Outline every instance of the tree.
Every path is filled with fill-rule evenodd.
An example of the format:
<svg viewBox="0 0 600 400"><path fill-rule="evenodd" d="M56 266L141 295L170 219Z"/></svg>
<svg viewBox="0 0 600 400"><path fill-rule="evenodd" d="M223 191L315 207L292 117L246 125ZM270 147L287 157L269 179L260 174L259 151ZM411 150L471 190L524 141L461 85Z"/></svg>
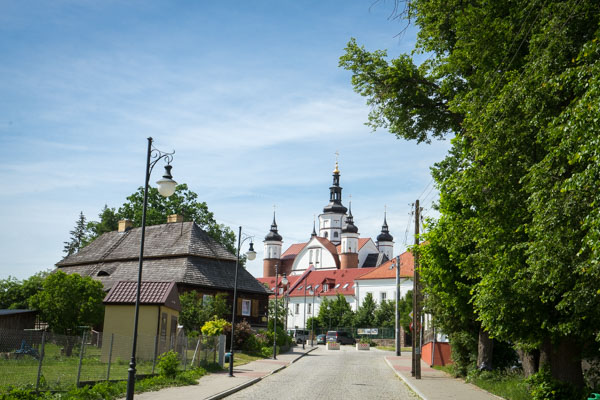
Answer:
<svg viewBox="0 0 600 400"><path fill-rule="evenodd" d="M83 213L84 212L80 212L79 218L77 219L75 228L70 231L71 238L69 242L64 242L64 247L63 252L67 254L67 256L71 255L77 252L82 248L88 243L88 232L87 228L86 219Z"/></svg>
<svg viewBox="0 0 600 400"><path fill-rule="evenodd" d="M236 235L230 228L215 221L213 213L209 211L206 202L199 202L197 194L188 189L186 183L177 186L174 194L167 198L161 196L156 188L150 187L148 193L148 199L146 221L146 225L156 225L166 223L166 216L173 214L183 215L185 221L194 221L214 239L225 246L231 253L236 254ZM137 191L128 197L126 202L119 208L118 213L119 219L130 219L136 227L141 226L144 194L144 188L140 187Z"/></svg>
<svg viewBox="0 0 600 400"><path fill-rule="evenodd" d="M104 233L114 231L118 229L118 222L120 218L115 209L116 208L109 208L106 204L99 215L99 221L91 221L87 224L87 228L89 233L89 243Z"/></svg>
<svg viewBox="0 0 600 400"><path fill-rule="evenodd" d="M268 310L269 319L268 324L268 330L273 331L273 323L275 316L275 310L277 310L277 330L283 330L285 325L285 321L290 312L287 308L283 299L279 298L277 301L277 308L276 305L275 299L269 299Z"/></svg>
<svg viewBox="0 0 600 400"><path fill-rule="evenodd" d="M186 332L199 332L206 322L216 319L222 319L231 314L231 310L227 303L227 294L221 293L205 298L195 291L190 291L180 295L181 310L179 315L179 319Z"/></svg>
<svg viewBox="0 0 600 400"><path fill-rule="evenodd" d="M581 361L582 349L598 348L593 340L600 327L596 311L600 301L600 294L590 286L596 274L600 221L596 206L597 158L598 70L600 60L597 3L585 0L576 3L552 1L542 3L523 1L466 2L457 0L439 2L416 0L408 2L404 12L420 27L416 52L429 52L431 57L417 68L408 54L388 61L384 52L368 52L351 40L339 65L352 71L355 90L367 97L372 108L369 125L388 128L396 136L421 142L453 133L451 154L432 170L440 192L440 222L429 239L437 245L425 269L431 268L425 290L436 294L439 308L454 307L458 310L472 306L475 323L480 324L479 337L490 336L540 351L540 364L548 365L554 378L582 386ZM452 303L453 288L459 285L459 301ZM453 274L458 285L443 286ZM459 237L441 234L445 228Z"/></svg>
<svg viewBox="0 0 600 400"><path fill-rule="evenodd" d="M331 301L327 297L323 297L319 309L319 313L317 317L319 321L319 325L322 327L327 327L328 330L330 330L332 326L331 322L332 316L331 305Z"/></svg>
<svg viewBox="0 0 600 400"><path fill-rule="evenodd" d="M377 307L377 305L373 299L372 293L368 292L364 299L358 308L356 312L354 322L355 326L359 328L364 328L373 327L375 324L375 314Z"/></svg>
<svg viewBox="0 0 600 400"><path fill-rule="evenodd" d="M50 330L55 333L66 335L74 335L80 332L78 328L84 326L93 327L103 322L104 308L102 302L105 295L102 283L94 280L89 277L82 277L78 274L66 274L60 270L49 275L43 282L43 290L30 297L29 304L32 309L39 310L41 319L48 323ZM72 343L65 348L67 356L71 354Z"/></svg>
<svg viewBox="0 0 600 400"><path fill-rule="evenodd" d="M354 313L351 308L350 305L342 294L338 293L335 298L330 304L331 327L349 327L353 326L354 322Z"/></svg>
<svg viewBox="0 0 600 400"><path fill-rule="evenodd" d="M28 299L38 292L42 290L43 282L50 272L48 271L41 271L22 281L20 281L14 277L10 276L8 278L0 280L0 309L26 309L28 306Z"/></svg>

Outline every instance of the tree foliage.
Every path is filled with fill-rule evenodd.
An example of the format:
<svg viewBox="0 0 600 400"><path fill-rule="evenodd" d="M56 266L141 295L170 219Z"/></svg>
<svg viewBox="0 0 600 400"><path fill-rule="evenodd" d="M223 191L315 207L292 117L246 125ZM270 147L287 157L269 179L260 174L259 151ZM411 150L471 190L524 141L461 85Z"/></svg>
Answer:
<svg viewBox="0 0 600 400"><path fill-rule="evenodd" d="M88 234L86 218L82 211L81 211L79 216L76 222L74 229L69 232L71 236L69 241L64 243L63 252L67 254L67 256L78 252L82 248L89 242L89 236Z"/></svg>
<svg viewBox="0 0 600 400"><path fill-rule="evenodd" d="M66 274L60 270L47 276L43 283L43 290L30 297L29 302L30 307L40 311L40 318L49 324L50 331L61 334L79 334L78 327L84 326L93 327L103 322L104 308L102 302L105 295L101 282L93 280L89 277L82 277L78 274Z"/></svg>
<svg viewBox="0 0 600 400"><path fill-rule="evenodd" d="M372 293L368 292L364 299L358 308L355 314L354 321L354 326L361 328L371 327L375 326L375 313L377 309L377 305L373 298Z"/></svg>
<svg viewBox="0 0 600 400"><path fill-rule="evenodd" d="M404 13L420 28L414 53L428 53L429 58L417 67L412 56L404 54L390 60L384 51L368 52L351 39L339 64L352 72L354 88L373 107L368 122L374 128L382 127L399 137L420 142L453 135L451 152L431 170L440 193L438 221L431 221L422 262L429 308L446 331L470 335L480 328L498 340L508 341L528 350L537 349L541 352L540 363L548 365L554 378L582 386L581 361L582 353L598 347L600 293L594 283L598 277L600 245L600 217L597 186L600 180L598 127L600 75L599 26L600 14L595 0L530 2L525 0L488 2L453 0L441 2L414 0L405 2Z"/></svg>
<svg viewBox="0 0 600 400"><path fill-rule="evenodd" d="M187 332L199 332L207 322L217 319L223 319L231 314L231 309L227 303L227 294L221 293L205 298L195 291L189 291L180 295L181 310L179 316L179 321Z"/></svg>
<svg viewBox="0 0 600 400"><path fill-rule="evenodd" d="M0 309L27 309L29 305L28 300L30 297L42 290L43 286L43 282L50 272L48 271L41 271L22 281L21 281L9 275L8 278L0 280Z"/></svg>

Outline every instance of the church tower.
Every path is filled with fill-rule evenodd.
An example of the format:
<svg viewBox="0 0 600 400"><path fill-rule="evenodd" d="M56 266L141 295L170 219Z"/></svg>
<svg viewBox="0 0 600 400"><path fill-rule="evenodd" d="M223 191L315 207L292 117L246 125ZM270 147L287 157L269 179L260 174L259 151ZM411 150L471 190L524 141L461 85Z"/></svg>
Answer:
<svg viewBox="0 0 600 400"><path fill-rule="evenodd" d="M358 237L359 239L358 229L353 222L353 217L351 211L351 202L349 205L349 214L342 229L341 238L340 269L358 268Z"/></svg>
<svg viewBox="0 0 600 400"><path fill-rule="evenodd" d="M385 254L390 261L393 257L393 238L389 231L389 230L386 218L386 211L384 214L384 221L382 227L381 233L377 237L377 245L379 252Z"/></svg>
<svg viewBox="0 0 600 400"><path fill-rule="evenodd" d="M274 213L271 228L264 241L263 273L263 277L274 277L275 275L276 264L280 263L281 252L282 248L282 236L278 234L277 226L275 218L275 211Z"/></svg>
<svg viewBox="0 0 600 400"><path fill-rule="evenodd" d="M328 205L324 207L323 214L319 215L319 236L329 239L334 245L339 245L341 242L342 227L345 221L347 208L343 206L341 202L342 194L342 188L339 184L340 176L340 172L338 166L338 161L333 172L333 183L330 189L330 200Z"/></svg>

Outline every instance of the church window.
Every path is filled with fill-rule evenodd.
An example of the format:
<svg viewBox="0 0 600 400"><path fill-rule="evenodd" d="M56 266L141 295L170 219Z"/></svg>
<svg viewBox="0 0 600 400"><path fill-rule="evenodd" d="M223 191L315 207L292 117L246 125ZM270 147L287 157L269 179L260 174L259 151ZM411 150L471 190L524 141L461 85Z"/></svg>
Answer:
<svg viewBox="0 0 600 400"><path fill-rule="evenodd" d="M338 238L338 232L336 232L338 231L334 232L334 238Z"/></svg>
<svg viewBox="0 0 600 400"><path fill-rule="evenodd" d="M309 263L312 263L313 261L313 250L310 250L309 253Z"/></svg>
<svg viewBox="0 0 600 400"><path fill-rule="evenodd" d="M327 238L328 238L328 232L326 232L328 231L324 232L324 237Z"/></svg>

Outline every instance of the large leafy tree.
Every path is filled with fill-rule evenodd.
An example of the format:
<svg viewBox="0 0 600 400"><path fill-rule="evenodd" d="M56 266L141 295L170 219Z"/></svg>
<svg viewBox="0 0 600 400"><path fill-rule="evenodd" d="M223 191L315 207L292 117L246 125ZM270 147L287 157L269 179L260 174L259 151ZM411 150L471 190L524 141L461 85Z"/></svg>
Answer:
<svg viewBox="0 0 600 400"><path fill-rule="evenodd" d="M375 128L383 127L399 137L423 142L453 134L451 154L433 170L440 193L440 221L428 239L436 245L423 276L432 284L427 290L438 295L438 307L473 308L476 321L487 334L540 352L540 363L549 366L553 377L582 386L580 361L583 349L598 348L590 343L600 326L595 316L600 294L590 286L596 273L600 220L597 210L597 167L598 63L599 14L596 1L582 0L576 2L508 0L489 2L453 0L441 2L413 0L400 7L420 28L415 52L428 53L430 57L418 67L409 54L389 60L383 51L368 52L351 40L339 64L352 72L355 90L367 97L372 109L368 123ZM465 288L443 285L453 275ZM459 238L441 235L443 228L455 233ZM448 297L457 295L461 303L452 304Z"/></svg>
<svg viewBox="0 0 600 400"><path fill-rule="evenodd" d="M10 276L8 278L0 280L0 309L28 309L28 299L43 289L43 282L50 272L48 271L41 271L22 281Z"/></svg>

